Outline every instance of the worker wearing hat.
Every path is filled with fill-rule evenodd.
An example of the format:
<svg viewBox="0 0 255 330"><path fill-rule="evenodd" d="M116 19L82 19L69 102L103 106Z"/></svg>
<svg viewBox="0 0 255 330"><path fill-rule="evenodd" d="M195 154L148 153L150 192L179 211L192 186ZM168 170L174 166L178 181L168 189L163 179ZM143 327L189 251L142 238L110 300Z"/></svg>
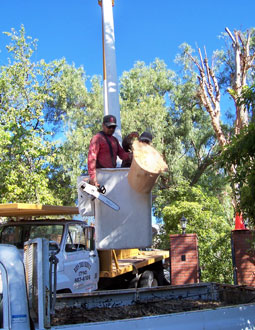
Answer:
<svg viewBox="0 0 255 330"><path fill-rule="evenodd" d="M116 137L112 136L117 126L116 117L112 115L107 115L103 117L102 130L98 133L91 139L89 148L88 157L88 171L90 178L90 183L96 186L100 186L97 182L96 173L96 168L116 168L117 156L123 160L132 159L132 153L124 151Z"/></svg>
<svg viewBox="0 0 255 330"><path fill-rule="evenodd" d="M139 141L142 142L149 144L151 143L153 138L151 133L150 132L146 132L146 131L142 133L139 138Z"/></svg>
<svg viewBox="0 0 255 330"><path fill-rule="evenodd" d="M132 151L132 145L135 139L137 139L141 142L148 144L151 144L153 138L151 133L145 131L139 136L138 132L133 132L124 137L122 144L123 149L127 152L130 151ZM122 163L121 167L130 167L132 162L132 159L126 159L128 160L123 160Z"/></svg>

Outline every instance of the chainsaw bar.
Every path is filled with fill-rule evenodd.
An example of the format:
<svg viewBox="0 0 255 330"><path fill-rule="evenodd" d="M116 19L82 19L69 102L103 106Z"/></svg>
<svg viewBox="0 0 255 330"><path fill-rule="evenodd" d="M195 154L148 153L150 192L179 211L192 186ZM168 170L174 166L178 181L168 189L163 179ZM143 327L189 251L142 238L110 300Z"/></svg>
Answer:
<svg viewBox="0 0 255 330"><path fill-rule="evenodd" d="M98 190L98 188L94 186L83 181L82 183L81 181L80 187L83 191L90 195L91 195L99 200L109 207L115 210L115 211L119 211L120 207L114 202L105 196L101 194Z"/></svg>

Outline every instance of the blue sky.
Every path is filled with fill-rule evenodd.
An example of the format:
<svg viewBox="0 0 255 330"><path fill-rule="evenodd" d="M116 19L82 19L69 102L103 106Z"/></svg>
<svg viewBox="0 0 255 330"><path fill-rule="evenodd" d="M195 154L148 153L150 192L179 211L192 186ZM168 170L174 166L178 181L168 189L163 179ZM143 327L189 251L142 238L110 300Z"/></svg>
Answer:
<svg viewBox="0 0 255 330"><path fill-rule="evenodd" d="M178 46L185 41L193 47L197 44L201 47L206 46L209 56L214 49L222 47L222 43L217 37L227 26L230 30L237 29L246 29L254 26L255 0L202 0L184 0L180 1L166 0L115 0L114 17L116 44L117 71L119 76L126 70L130 70L136 61L140 60L148 64L157 57L165 61L169 69L174 69L174 59L178 51ZM38 49L35 55L36 60L44 59L48 61L65 57L69 63L75 63L76 67L83 65L87 75L102 74L101 9L96 0L43 0L0 0L0 32L8 31L12 28L19 29L21 24L24 24L27 34L38 39ZM6 64L6 55L5 46L8 41L7 37L0 33L0 65Z"/></svg>

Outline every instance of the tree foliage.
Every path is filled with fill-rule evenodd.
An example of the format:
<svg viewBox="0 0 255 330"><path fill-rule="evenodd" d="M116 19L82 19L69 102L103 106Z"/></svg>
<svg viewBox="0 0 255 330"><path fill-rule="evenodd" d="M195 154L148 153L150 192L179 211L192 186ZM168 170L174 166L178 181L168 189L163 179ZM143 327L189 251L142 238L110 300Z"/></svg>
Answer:
<svg viewBox="0 0 255 330"><path fill-rule="evenodd" d="M143 131L147 130L151 132L153 136L153 144L161 153L164 149L164 137L167 129L170 129L171 125L171 121L168 115L166 101L170 92L173 87L173 81L174 73L167 68L165 62L158 59L149 65L147 67L144 62L137 62L129 72L124 72L120 79L120 92L121 114L123 136L133 131L137 131L141 134Z"/></svg>
<svg viewBox="0 0 255 330"><path fill-rule="evenodd" d="M89 92L86 87L87 77L83 68L78 68L65 64L61 73L58 77L54 90L51 90L51 99L47 104L46 117L48 123L52 123L55 128L56 132L61 133L63 142L59 147L57 156L54 165L55 170L54 177L57 181L68 182L69 186L68 193L69 199L74 201L77 197L76 189L77 177L83 175L87 172L87 156L90 141L93 135L101 129L103 113L102 106L103 103L101 81L99 77L94 76L90 81L91 87ZM59 193L65 193L60 185Z"/></svg>
<svg viewBox="0 0 255 330"><path fill-rule="evenodd" d="M230 144L224 148L221 158L222 164L228 169L234 164L236 171L229 176L236 196L238 211L244 214L244 218L249 218L249 225L251 226L255 224L255 167L255 125L254 120L251 120L250 124L246 127L242 129L239 135L233 137ZM253 118L254 104L255 97L254 88L254 84L249 88L244 88L240 102L246 103L251 113L251 118Z"/></svg>
<svg viewBox="0 0 255 330"><path fill-rule="evenodd" d="M200 266L201 270L201 281L214 281L228 283L232 282L231 246L230 239L231 226L230 222L226 221L226 206L220 203L218 197L209 196L202 191L201 187L192 187L184 183L180 186L173 197L173 193L169 193L169 198L174 198L173 202L163 208L164 224L159 235L160 241L159 247L164 248L169 248L169 235L180 232L180 220L183 215L188 219L187 233L196 233L198 237Z"/></svg>
<svg viewBox="0 0 255 330"><path fill-rule="evenodd" d="M76 177L86 170L86 157L90 138L100 127L102 115L102 97L100 79L92 77L90 93L86 88L85 83L87 79L83 68L76 69L74 65L70 65L63 59L47 63L43 60L37 62L33 61L33 54L37 47L36 41L25 35L25 28L21 26L20 32L13 30L5 34L12 40L7 47L10 55L8 65L0 67L0 116L2 125L0 129L1 143L0 147L1 163L1 179L0 189L3 202L32 202L52 204L73 204L76 198Z"/></svg>
<svg viewBox="0 0 255 330"><path fill-rule="evenodd" d="M49 98L48 93L52 79L61 66L61 61L55 61L50 64L46 64L43 60L37 63L32 62L31 58L36 47L36 42L26 36L24 27L22 26L18 34L14 29L10 32L5 34L12 40L7 47L10 56L8 64L0 68L0 117L1 123L0 134L1 138L0 151L1 158L0 167L1 185L0 183L1 198L1 202L35 202L48 203L61 202L55 198L48 185L49 181L48 175L51 163L55 155L55 146L50 140L51 133L46 130L44 124L43 111L44 105Z"/></svg>

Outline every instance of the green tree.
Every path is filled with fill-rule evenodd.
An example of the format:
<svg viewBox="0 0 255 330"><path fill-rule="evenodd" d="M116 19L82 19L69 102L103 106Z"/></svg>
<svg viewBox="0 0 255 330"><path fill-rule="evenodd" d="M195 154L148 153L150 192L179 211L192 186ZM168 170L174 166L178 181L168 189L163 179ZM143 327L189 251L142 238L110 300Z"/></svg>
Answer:
<svg viewBox="0 0 255 330"><path fill-rule="evenodd" d="M164 224L159 235L157 247L169 249L169 234L181 233L180 222L181 217L184 216L188 219L187 233L196 233L198 237L199 253L199 257L201 272L201 281L212 281L228 283L232 283L232 268L230 235L231 231L231 226L230 222L226 221L225 212L223 206L220 202L217 197L209 196L205 194L199 186L193 187L185 183L178 187L178 191L169 191L168 198L173 201L162 209Z"/></svg>
<svg viewBox="0 0 255 330"><path fill-rule="evenodd" d="M229 144L225 147L221 157L222 164L229 170L230 178L237 201L238 211L243 213L244 217L249 219L249 225L251 226L255 224L255 166L255 133L254 112L254 103L255 99L254 84L249 88L244 88L239 102L245 103L250 111L250 115L251 121L248 126L242 129L239 135L234 136ZM231 173L230 169L234 164L236 171Z"/></svg>
<svg viewBox="0 0 255 330"><path fill-rule="evenodd" d="M1 158L0 167L1 184L0 182L1 202L24 202L55 203L61 201L54 197L54 193L49 187L49 178L50 164L54 158L56 150L54 144L50 141L51 133L45 129L43 114L43 109L46 102L49 98L48 92L55 75L60 69L62 65L62 61L55 61L47 65L43 60L37 63L31 61L33 53L36 48L36 41L25 35L25 29L22 25L20 31L16 32L13 28L11 32L5 34L12 40L7 47L10 57L8 63L0 68L0 117L1 123L0 134L1 138L0 147L0 154Z"/></svg>
<svg viewBox="0 0 255 330"><path fill-rule="evenodd" d="M164 62L158 59L149 65L147 67L144 62L137 62L129 72L124 72L120 79L120 98L121 110L122 132L123 136L133 131L137 131L141 134L143 131L147 130L151 132L153 136L153 145L161 152L165 150L164 139L165 132L171 124L171 120L168 115L167 101L169 93L173 87L173 82L174 72L169 70Z"/></svg>
<svg viewBox="0 0 255 330"><path fill-rule="evenodd" d="M198 58L193 55L193 51L190 46L184 44L184 50L183 57L189 65L190 72L198 72L197 97L200 104L210 116L211 120L211 124L214 130L219 146L223 148L227 146L230 142L230 137L239 134L243 128L247 127L250 119L248 113L248 108L246 102L239 102L242 97L242 92L252 80L254 76L255 43L254 42L255 38L254 29L250 29L245 32L235 30L233 34L227 27L226 32L223 36L226 42L226 46L225 50L214 52L214 60L210 66L206 51L203 56L200 49L197 50ZM222 122L222 118L224 114L221 108L221 96L222 90L227 93L233 101L234 107L232 107L232 118L235 120L227 127ZM235 210L237 208L239 197L236 193L240 185L236 182L233 187L233 203ZM234 175L241 170L237 168L237 163L228 166L228 171L231 176L236 176Z"/></svg>
<svg viewBox="0 0 255 330"><path fill-rule="evenodd" d="M77 177L87 172L87 158L90 141L93 135L100 131L102 123L103 111L103 107L102 90L100 77L94 76L89 82L91 86L89 90L85 87L88 79L82 67L77 69L72 65L65 64L62 69L55 82L55 88L51 90L51 98L47 103L46 116L47 122L52 124L56 132L61 135L63 141L59 146L58 153L54 161L51 173L54 179L55 190L60 197L69 202L77 200L77 192L76 188L77 182Z"/></svg>

